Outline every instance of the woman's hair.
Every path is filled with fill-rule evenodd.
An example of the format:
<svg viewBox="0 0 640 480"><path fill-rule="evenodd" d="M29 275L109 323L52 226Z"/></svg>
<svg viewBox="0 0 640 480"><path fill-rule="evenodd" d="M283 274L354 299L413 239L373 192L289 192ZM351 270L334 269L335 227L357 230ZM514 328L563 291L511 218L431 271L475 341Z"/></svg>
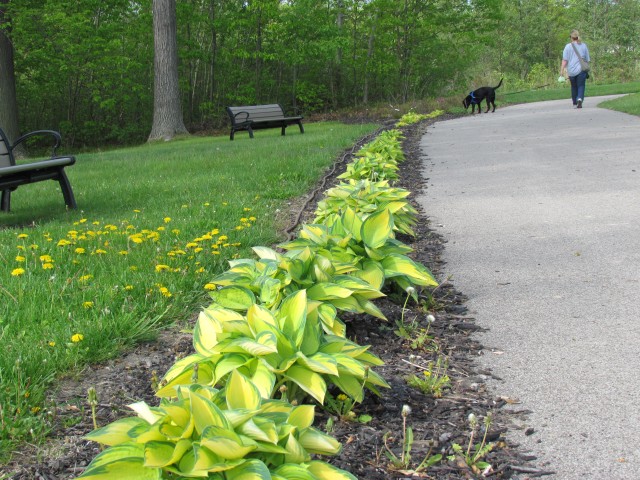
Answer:
<svg viewBox="0 0 640 480"><path fill-rule="evenodd" d="M570 36L572 40L576 40L579 42L581 42L581 39L578 31L574 29L573 31L572 29Z"/></svg>

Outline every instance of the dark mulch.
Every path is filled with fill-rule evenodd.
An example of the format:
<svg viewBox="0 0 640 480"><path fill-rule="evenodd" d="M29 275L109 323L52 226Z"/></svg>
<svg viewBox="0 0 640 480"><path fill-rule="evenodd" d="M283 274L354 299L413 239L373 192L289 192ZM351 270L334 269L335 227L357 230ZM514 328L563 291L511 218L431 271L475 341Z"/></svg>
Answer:
<svg viewBox="0 0 640 480"><path fill-rule="evenodd" d="M469 441L468 415L473 412L479 419L491 412L494 419L486 438L496 446L484 459L493 467L485 473L488 478L513 478L517 473L531 479L546 474L530 463L533 459L506 442L505 433L515 412L501 409L510 400L498 397L486 387L485 381L492 373L479 370L473 361L483 348L472 336L479 329L466 310L464 296L445 281L428 300L429 309L413 307L405 315L405 320L415 320L417 328L427 328L426 317L429 313L436 317L428 333L434 340L425 344L431 348L415 348L394 333L396 320L401 317L404 298L391 293L376 303L389 319L387 323L368 316L342 316L348 326L348 336L361 345L371 345L371 350L386 362L378 370L392 386L378 397L371 394L355 410L357 414L369 414L373 419L365 424L336 419L331 433L343 443L342 453L329 461L362 479L373 480L420 478L454 479L485 478L459 461L443 462L420 474L394 470L386 457L383 436L390 431L386 444L399 456L402 442L402 407L407 404L412 410L406 421L414 433L411 468L415 468L429 452L450 455L453 442L466 447ZM90 409L86 405L86 391L91 386L96 387L100 404L97 409L97 424L104 425L129 413L125 405L141 400L156 404L151 385L154 375L161 376L177 359L191 351L191 335L173 331L162 334L155 342L141 345L129 354L102 365L88 367L76 378L64 380L52 399L55 403L53 429L45 445L25 448L15 454L10 464L0 468L0 475L17 480L42 480L75 478L99 451L97 445L81 438L93 428ZM398 185L411 191L413 198L425 190L419 142L432 120L403 128L405 139L402 145L407 159L401 165L401 180ZM442 253L446 241L429 228L428 212L421 212L416 238L401 238L414 249L414 258L431 269L439 280L443 270ZM434 398L408 386L405 379L409 375L423 373L416 365L425 366L439 354L447 357L451 388L444 391L441 398ZM291 221L308 220L312 215L318 198L303 199L291 205ZM347 154L318 190L319 195L333 184L349 159ZM324 429L329 415L318 408L317 426Z"/></svg>

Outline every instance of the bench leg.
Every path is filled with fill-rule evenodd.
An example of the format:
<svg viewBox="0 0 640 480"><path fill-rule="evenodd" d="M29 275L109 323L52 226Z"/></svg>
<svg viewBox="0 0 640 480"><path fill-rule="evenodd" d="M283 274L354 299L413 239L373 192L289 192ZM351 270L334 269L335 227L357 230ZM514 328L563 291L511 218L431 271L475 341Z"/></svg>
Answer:
<svg viewBox="0 0 640 480"><path fill-rule="evenodd" d="M254 137L253 131L251 127L248 127L247 129L249 133L250 138L253 139Z"/></svg>
<svg viewBox="0 0 640 480"><path fill-rule="evenodd" d="M303 125L301 121L299 121L297 122L300 130L301 135L302 134L304 134L304 129Z"/></svg>
<svg viewBox="0 0 640 480"><path fill-rule="evenodd" d="M283 125L281 128L281 136L285 136L286 125Z"/></svg>
<svg viewBox="0 0 640 480"><path fill-rule="evenodd" d="M2 190L1 198L0 203L0 209L5 212L9 212L10 210L10 200L11 190L6 189L8 190Z"/></svg>
<svg viewBox="0 0 640 480"><path fill-rule="evenodd" d="M235 131L232 127L230 135L230 140L233 141L234 139L234 135Z"/></svg>
<svg viewBox="0 0 640 480"><path fill-rule="evenodd" d="M58 176L58 181L60 185L63 195L66 204L68 208L72 209L76 209L77 205L74 196L70 183L67 176L63 169L61 169Z"/></svg>

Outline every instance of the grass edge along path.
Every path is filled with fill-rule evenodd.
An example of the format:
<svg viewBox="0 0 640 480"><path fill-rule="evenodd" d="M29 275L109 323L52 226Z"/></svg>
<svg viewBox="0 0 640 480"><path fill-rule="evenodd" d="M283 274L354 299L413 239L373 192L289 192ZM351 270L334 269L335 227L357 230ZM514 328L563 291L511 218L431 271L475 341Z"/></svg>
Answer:
<svg viewBox="0 0 640 480"><path fill-rule="evenodd" d="M79 210L64 212L54 181L22 187L12 195L12 214L0 216L0 258L4 267L0 272L0 336L5 346L0 354L0 452L6 456L19 441L39 442L47 430L48 416L53 414L46 402L46 389L54 388L57 376L78 371L83 365L111 358L137 341L151 339L161 327L191 317L206 298L207 280L226 267L226 260L246 254L250 245L275 243L278 235L277 213L286 201L306 193L340 152L377 126L328 123L309 124L306 134L281 137L278 132L265 131L253 140L240 137L231 143L226 137L198 138L81 155L69 175L78 200Z"/></svg>

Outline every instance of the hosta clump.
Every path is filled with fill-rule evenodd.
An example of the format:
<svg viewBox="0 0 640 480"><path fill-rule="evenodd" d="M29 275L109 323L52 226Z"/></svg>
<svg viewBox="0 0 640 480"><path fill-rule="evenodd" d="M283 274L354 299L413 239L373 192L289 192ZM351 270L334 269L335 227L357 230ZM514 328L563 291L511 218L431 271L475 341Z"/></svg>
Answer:
<svg viewBox="0 0 640 480"><path fill-rule="evenodd" d="M353 210L363 221L368 216L376 212L387 210L393 215L393 229L398 232L414 236L415 234L412 228L417 222L417 210L405 199L411 194L408 190L389 186L388 181L373 182L368 180L351 180L347 183L342 183L337 186L327 190L325 198L318 203L313 223L320 224L327 224L333 221L349 209Z"/></svg>
<svg viewBox="0 0 640 480"><path fill-rule="evenodd" d="M436 110L427 114L419 114L415 112L409 112L403 115L395 125L399 127L408 125L416 123L422 120L430 118L434 118L444 113L444 111L440 110Z"/></svg>
<svg viewBox="0 0 640 480"><path fill-rule="evenodd" d="M338 258L343 262L352 264L357 268L349 274L364 280L377 290L381 290L386 283L394 282L403 290L416 286L438 286L437 281L426 267L414 261L406 255L413 250L393 237L393 217L389 210L381 210L363 219L348 207L341 216L335 216L325 225L304 225L295 240L282 244L281 247L294 254L302 249L315 251L331 259Z"/></svg>
<svg viewBox="0 0 640 480"><path fill-rule="evenodd" d="M283 391L289 400L300 402L308 395L323 404L328 383L336 385L341 391L357 401L363 401L363 388L367 388L377 393L378 387L388 387L387 382L370 368L383 363L379 358L368 352L368 347L362 347L342 337L325 334L317 317L310 314L305 290L300 290L285 298L279 308L273 311L256 304L249 305L246 315L214 304L200 314L194 332L194 346L196 353L178 361L166 374L157 395L163 397L175 395L175 386L193 383L214 386L225 385L231 371L238 371L251 380L263 398L271 398Z"/></svg>
<svg viewBox="0 0 640 480"><path fill-rule="evenodd" d="M331 455L339 453L340 444L333 438L312 427L315 407L309 405L293 406L287 402L276 400L263 400L257 388L246 377L235 371L230 376L224 391L198 385L177 388L175 400L162 399L159 407L151 407L142 401L130 406L139 416L122 419L89 433L86 438L111 447L98 454L79 478L128 480L202 478L219 480L247 478L260 480L293 478L289 472L303 472L294 478L314 480L355 479L353 475L320 461L312 460L312 454Z"/></svg>
<svg viewBox="0 0 640 480"><path fill-rule="evenodd" d="M403 161L405 157L400 142L403 136L400 130L392 129L381 133L376 139L362 147L356 154L356 156L366 156L370 154L381 154L390 162L397 164Z"/></svg>
<svg viewBox="0 0 640 480"><path fill-rule="evenodd" d="M350 257L346 256L342 259L325 255L321 252L304 249L284 255L266 247L253 247L260 260L244 259L231 261L229 270L213 278L210 283L220 288L209 293L215 302L226 308L244 311L255 302L272 309L277 308L285 297L301 289L307 289L307 295L310 301L310 312L317 309L326 332L344 336L344 325L335 315L331 316L327 307L318 307L314 301L330 305L338 309L355 313L366 313L384 319L384 315L371 300L385 295L363 280L346 274L356 269Z"/></svg>
<svg viewBox="0 0 640 480"><path fill-rule="evenodd" d="M393 181L399 179L397 163L389 160L387 156L377 152L367 152L366 154L359 156L354 161L347 165L345 172L337 178L356 180L367 179L372 181L381 180L386 180Z"/></svg>

